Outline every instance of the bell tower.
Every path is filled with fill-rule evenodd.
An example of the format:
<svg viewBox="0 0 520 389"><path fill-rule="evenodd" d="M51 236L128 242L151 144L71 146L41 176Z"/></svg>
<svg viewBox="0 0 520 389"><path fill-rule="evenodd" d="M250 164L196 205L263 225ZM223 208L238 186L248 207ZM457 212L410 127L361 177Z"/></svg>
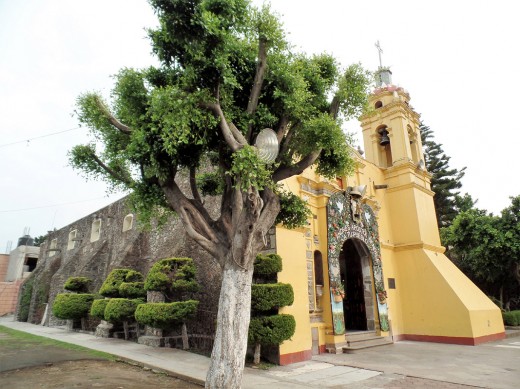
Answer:
<svg viewBox="0 0 520 389"><path fill-rule="evenodd" d="M419 168L424 169L424 159L419 128L419 121L420 115L413 110L409 103L410 97L407 91L400 87L380 81L382 79L390 80L390 71L386 68L379 68L376 74L378 80L376 88L369 97L370 111L360 118L363 131L364 146L366 154L366 159L381 168L388 168L398 165L412 163Z"/></svg>

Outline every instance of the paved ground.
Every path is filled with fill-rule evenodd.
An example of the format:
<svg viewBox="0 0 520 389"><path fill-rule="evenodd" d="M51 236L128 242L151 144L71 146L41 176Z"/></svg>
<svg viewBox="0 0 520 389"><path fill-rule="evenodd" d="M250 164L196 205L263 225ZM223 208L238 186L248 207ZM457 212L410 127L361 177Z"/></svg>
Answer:
<svg viewBox="0 0 520 389"><path fill-rule="evenodd" d="M478 346L462 346L406 341L379 348L365 350L356 354L343 354L337 355L323 354L310 361L284 366L278 366L266 371L246 368L244 373L243 388L267 388L271 389L284 388L346 388L357 389L380 388L408 388L467 389L471 387L490 388L518 388L520 380L520 337ZM153 348L117 339L96 338L92 335L66 331L61 328L51 328L12 321L12 317L0 318L0 324L7 327L109 353L196 383L203 383L209 362L207 357L175 349Z"/></svg>

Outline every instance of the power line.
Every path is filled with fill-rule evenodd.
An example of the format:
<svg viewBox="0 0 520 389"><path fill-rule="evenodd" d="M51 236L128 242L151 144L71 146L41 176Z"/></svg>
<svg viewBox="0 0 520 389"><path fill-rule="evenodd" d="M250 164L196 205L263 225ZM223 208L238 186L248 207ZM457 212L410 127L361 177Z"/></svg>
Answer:
<svg viewBox="0 0 520 389"><path fill-rule="evenodd" d="M63 203L50 205L40 206L28 208L20 209L4 210L0 210L0 213L16 212L23 211L38 209L46 208L50 208L59 206L76 204L81 203L98 200L107 198L105 197L100 197L91 199L72 202Z"/></svg>
<svg viewBox="0 0 520 389"><path fill-rule="evenodd" d="M71 131L77 130L81 128L82 127L76 127L69 129L65 130L47 134L27 139L5 144L1 144L0 147L5 147L21 143L30 142L30 141L43 138L60 134Z"/></svg>

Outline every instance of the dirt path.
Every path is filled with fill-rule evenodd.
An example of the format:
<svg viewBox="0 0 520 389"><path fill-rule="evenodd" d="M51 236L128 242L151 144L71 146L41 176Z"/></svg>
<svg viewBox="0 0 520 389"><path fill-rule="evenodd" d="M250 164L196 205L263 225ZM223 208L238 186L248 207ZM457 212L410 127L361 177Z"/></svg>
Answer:
<svg viewBox="0 0 520 389"><path fill-rule="evenodd" d="M200 386L177 379L139 367L116 361L109 355L51 340L7 329L0 326L0 388L4 389L49 388L55 389L88 388L138 389L170 389L174 388L185 389L200 389Z"/></svg>

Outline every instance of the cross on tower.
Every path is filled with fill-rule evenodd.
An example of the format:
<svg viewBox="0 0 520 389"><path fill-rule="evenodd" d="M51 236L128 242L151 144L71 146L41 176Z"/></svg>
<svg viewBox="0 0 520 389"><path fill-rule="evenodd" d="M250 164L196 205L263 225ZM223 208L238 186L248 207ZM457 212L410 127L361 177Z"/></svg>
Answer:
<svg viewBox="0 0 520 389"><path fill-rule="evenodd" d="M382 59L381 55L383 52L383 51L380 45L379 40L375 43L375 45L378 51L379 57L380 67L382 67Z"/></svg>

